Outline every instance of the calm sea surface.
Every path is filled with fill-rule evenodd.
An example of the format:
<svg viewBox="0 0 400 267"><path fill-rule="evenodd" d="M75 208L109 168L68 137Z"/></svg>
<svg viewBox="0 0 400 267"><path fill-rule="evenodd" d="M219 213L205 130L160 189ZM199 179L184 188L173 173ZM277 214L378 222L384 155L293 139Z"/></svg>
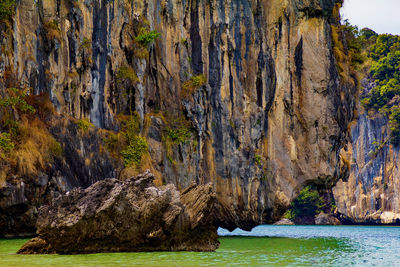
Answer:
<svg viewBox="0 0 400 267"><path fill-rule="evenodd" d="M15 253L27 239L0 240L0 266L116 266L265 266L396 266L400 266L400 228L394 227L340 226L264 226L255 227L252 232L237 230L231 233L223 229L219 230L221 246L216 252L207 253L189 252L183 252L123 253L64 256L58 255L16 255Z"/></svg>

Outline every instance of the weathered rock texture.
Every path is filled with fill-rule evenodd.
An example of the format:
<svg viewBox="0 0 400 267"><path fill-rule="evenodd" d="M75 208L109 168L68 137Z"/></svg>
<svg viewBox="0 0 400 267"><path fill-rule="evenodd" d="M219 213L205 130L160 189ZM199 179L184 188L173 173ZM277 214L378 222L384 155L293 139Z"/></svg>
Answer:
<svg viewBox="0 0 400 267"><path fill-rule="evenodd" d="M269 0L213 1L197 0L117 0L79 1L21 0L18 5L12 36L13 49L7 48L11 53L0 58L0 77L4 77L3 69L12 68L22 85L34 88L35 93L47 92L59 112L78 118L88 118L98 127L115 129L115 115L133 110L140 114L142 133L148 139L152 170L159 182L173 183L180 189L186 188L194 181L198 184L212 184L219 200L219 225L232 229L238 226L246 230L263 222L271 222L280 218L285 209L305 184L312 183L331 185L344 173L339 154L346 136L347 123L352 120L354 99L349 89L340 85L331 46L330 15L337 0ZM180 144L165 145L165 116L178 117L184 114L194 127L192 137ZM144 48L139 46L135 39L142 27L157 30L162 36L153 44ZM182 85L194 75L205 75L207 84L187 93ZM137 77L129 82L118 83L118 72L125 65L133 69Z"/></svg>
<svg viewBox="0 0 400 267"><path fill-rule="evenodd" d="M290 220L285 218L280 220L279 221L274 223L274 225L294 225L294 223Z"/></svg>
<svg viewBox="0 0 400 267"><path fill-rule="evenodd" d="M100 152L100 147L102 143L102 138L98 130L92 129L83 134L79 130L76 124L66 120L60 116L56 116L53 120L50 130L57 141L62 144L63 156L55 158L52 163L36 175L32 176L25 176L21 177L17 176L8 177L4 185L0 185L0 236L6 237L31 236L35 235L36 231L35 225L38 214L38 209L41 205L48 204L54 198L77 187L81 187L85 188L105 177L115 177L118 164L105 152Z"/></svg>
<svg viewBox="0 0 400 267"><path fill-rule="evenodd" d="M20 254L54 254L56 253L49 243L42 239L38 237L34 237L36 238L33 238L27 242L19 249L17 253Z"/></svg>
<svg viewBox="0 0 400 267"><path fill-rule="evenodd" d="M335 217L334 217L331 215L323 213L319 213L315 218L315 224L318 225L341 225L341 222Z"/></svg>
<svg viewBox="0 0 400 267"><path fill-rule="evenodd" d="M214 251L219 245L213 214L216 197L211 185L191 186L180 194L172 184L158 188L153 185L154 176L148 172L144 174L134 177L123 182L115 179L106 179L98 182L86 189L76 189L56 199L49 205L41 208L37 226L39 237L32 240L22 247L19 253L27 254L38 253L50 253L55 252L60 254L141 251L178 251L182 250L199 251Z"/></svg>
<svg viewBox="0 0 400 267"><path fill-rule="evenodd" d="M376 115L371 119L365 113L360 115L356 123L351 130L351 142L348 147L348 151L343 151L343 156L346 157L351 167L350 177L346 180L340 180L333 189L335 200L339 212L347 217L345 221L349 223L384 224L400 224L400 189L399 148L393 147L390 143L390 128L388 124L388 119L381 115Z"/></svg>

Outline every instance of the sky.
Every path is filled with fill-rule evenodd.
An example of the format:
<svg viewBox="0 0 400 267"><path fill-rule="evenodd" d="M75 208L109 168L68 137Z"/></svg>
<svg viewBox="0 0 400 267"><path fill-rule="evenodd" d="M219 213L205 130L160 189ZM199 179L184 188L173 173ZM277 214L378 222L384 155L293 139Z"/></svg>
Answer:
<svg viewBox="0 0 400 267"><path fill-rule="evenodd" d="M400 34L400 0L344 0L344 6L341 11L342 17L344 19L349 19L350 23L354 25L357 25L360 29L366 27L370 28L378 33L383 33Z"/></svg>

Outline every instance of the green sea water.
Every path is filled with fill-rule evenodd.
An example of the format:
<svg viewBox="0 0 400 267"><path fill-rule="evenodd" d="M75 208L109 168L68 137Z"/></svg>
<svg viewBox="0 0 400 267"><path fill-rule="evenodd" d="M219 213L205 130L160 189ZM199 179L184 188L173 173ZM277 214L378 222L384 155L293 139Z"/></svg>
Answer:
<svg viewBox="0 0 400 267"><path fill-rule="evenodd" d="M222 229L219 230L221 246L216 252L201 253L197 252L163 252L141 253L109 253L85 255L16 255L15 253L27 239L6 239L0 240L0 266L400 266L400 228L390 227L332 226L259 226L251 232L246 232L238 230L230 233Z"/></svg>

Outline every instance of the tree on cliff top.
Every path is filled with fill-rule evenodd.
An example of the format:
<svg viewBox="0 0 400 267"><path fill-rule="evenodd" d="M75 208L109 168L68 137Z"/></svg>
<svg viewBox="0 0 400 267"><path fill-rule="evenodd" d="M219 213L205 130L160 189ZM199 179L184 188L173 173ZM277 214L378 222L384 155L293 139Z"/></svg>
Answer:
<svg viewBox="0 0 400 267"><path fill-rule="evenodd" d="M400 36L392 35L388 34L374 35L369 30L364 30L360 32L363 42L362 44L364 52L368 57L367 65L365 67L367 73L367 77L377 85L374 88L365 94L361 102L367 110L374 110L388 117L391 130L391 143L395 145L400 145L400 117L398 114L400 102Z"/></svg>

